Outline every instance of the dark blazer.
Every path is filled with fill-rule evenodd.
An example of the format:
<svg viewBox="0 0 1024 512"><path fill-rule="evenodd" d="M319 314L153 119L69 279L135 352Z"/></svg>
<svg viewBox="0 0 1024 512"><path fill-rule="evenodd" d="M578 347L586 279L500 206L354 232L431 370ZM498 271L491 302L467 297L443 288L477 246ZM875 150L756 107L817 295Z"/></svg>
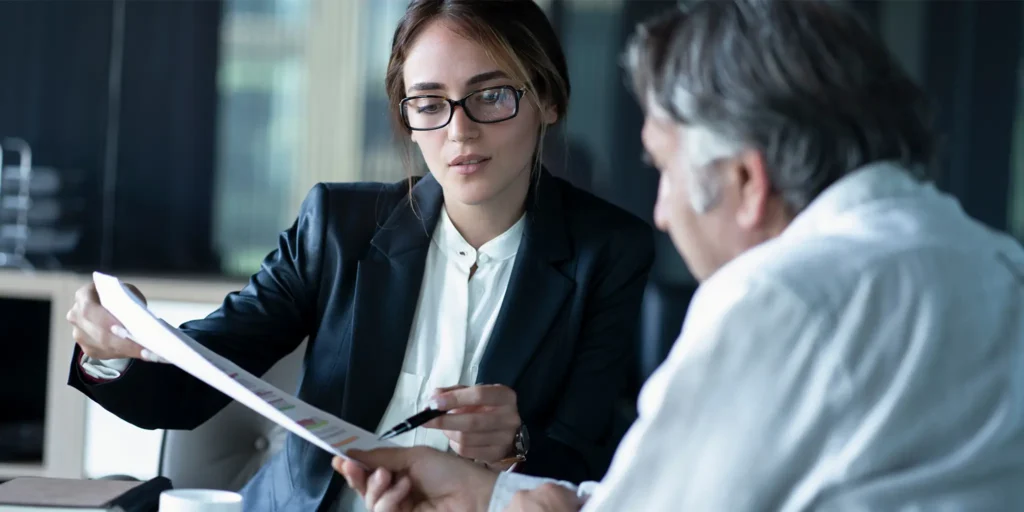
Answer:
<svg viewBox="0 0 1024 512"><path fill-rule="evenodd" d="M443 201L440 185L429 175L421 179L393 184L317 184L305 199L295 224L280 235L279 246L240 292L230 294L219 309L205 319L184 323L182 331L258 376L309 337L298 397L367 430L375 431L392 396L402 366L431 238ZM502 383L516 390L520 415L531 433L531 448L523 471L527 473L574 481L600 478L606 469L606 453L620 441L612 433L613 406L636 335L641 299L653 258L653 232L643 221L543 171L533 185L527 201L527 223L503 304L478 372L478 383ZM74 363L69 384L123 419L144 428L191 429L203 423L227 404L227 397L172 366L134 360L119 379L94 385ZM243 490L248 510L314 510L331 506L344 482L331 468L329 453L291 434L283 450L271 459Z"/></svg>

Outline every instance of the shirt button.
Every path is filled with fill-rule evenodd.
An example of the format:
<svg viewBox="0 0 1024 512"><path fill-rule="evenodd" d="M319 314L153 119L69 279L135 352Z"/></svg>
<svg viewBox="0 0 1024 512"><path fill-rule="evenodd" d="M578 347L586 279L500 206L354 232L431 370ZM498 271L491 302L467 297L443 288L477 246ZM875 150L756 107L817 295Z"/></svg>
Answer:
<svg viewBox="0 0 1024 512"><path fill-rule="evenodd" d="M489 262L490 258L485 254L481 254L478 259L479 262L485 264Z"/></svg>

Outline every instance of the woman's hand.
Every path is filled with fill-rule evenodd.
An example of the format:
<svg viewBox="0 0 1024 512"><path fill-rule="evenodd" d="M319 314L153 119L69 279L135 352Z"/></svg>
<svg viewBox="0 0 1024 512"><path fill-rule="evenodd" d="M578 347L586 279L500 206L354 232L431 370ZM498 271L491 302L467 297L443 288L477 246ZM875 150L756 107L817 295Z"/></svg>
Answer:
<svg viewBox="0 0 1024 512"><path fill-rule="evenodd" d="M159 361L158 357L131 340L130 335L115 317L100 304L99 298L94 284L90 282L76 291L74 304L66 315L66 319L73 327L72 336L85 355L95 359L137 358L152 361ZM126 285L135 294L145 303L145 299L135 286Z"/></svg>
<svg viewBox="0 0 1024 512"><path fill-rule="evenodd" d="M438 389L433 399L435 408L451 412L427 423L424 427L442 430L449 439L452 450L463 457L492 464L514 454L514 438L522 423L517 408L517 394L510 388L503 385L477 385L467 387L461 386Z"/></svg>

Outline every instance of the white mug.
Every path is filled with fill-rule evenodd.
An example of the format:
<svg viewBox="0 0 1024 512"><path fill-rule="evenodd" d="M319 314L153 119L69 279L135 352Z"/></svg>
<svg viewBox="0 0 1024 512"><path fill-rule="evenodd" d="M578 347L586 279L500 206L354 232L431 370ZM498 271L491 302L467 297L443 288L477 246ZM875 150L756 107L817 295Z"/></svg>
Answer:
<svg viewBox="0 0 1024 512"><path fill-rule="evenodd" d="M159 512L242 512L242 496L237 493L219 490L195 489L174 489L161 492L159 503Z"/></svg>

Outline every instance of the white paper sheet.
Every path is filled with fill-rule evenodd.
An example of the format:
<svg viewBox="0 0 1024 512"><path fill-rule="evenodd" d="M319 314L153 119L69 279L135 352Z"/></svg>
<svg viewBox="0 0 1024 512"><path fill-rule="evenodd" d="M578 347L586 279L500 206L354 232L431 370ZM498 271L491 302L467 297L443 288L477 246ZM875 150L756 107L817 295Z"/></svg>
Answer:
<svg viewBox="0 0 1024 512"><path fill-rule="evenodd" d="M158 318L115 277L96 272L93 278L102 305L120 321L138 344L253 410L332 454L343 456L348 449L366 450L394 445L386 441L378 441L374 434L342 420L278 389L203 346L177 329Z"/></svg>

